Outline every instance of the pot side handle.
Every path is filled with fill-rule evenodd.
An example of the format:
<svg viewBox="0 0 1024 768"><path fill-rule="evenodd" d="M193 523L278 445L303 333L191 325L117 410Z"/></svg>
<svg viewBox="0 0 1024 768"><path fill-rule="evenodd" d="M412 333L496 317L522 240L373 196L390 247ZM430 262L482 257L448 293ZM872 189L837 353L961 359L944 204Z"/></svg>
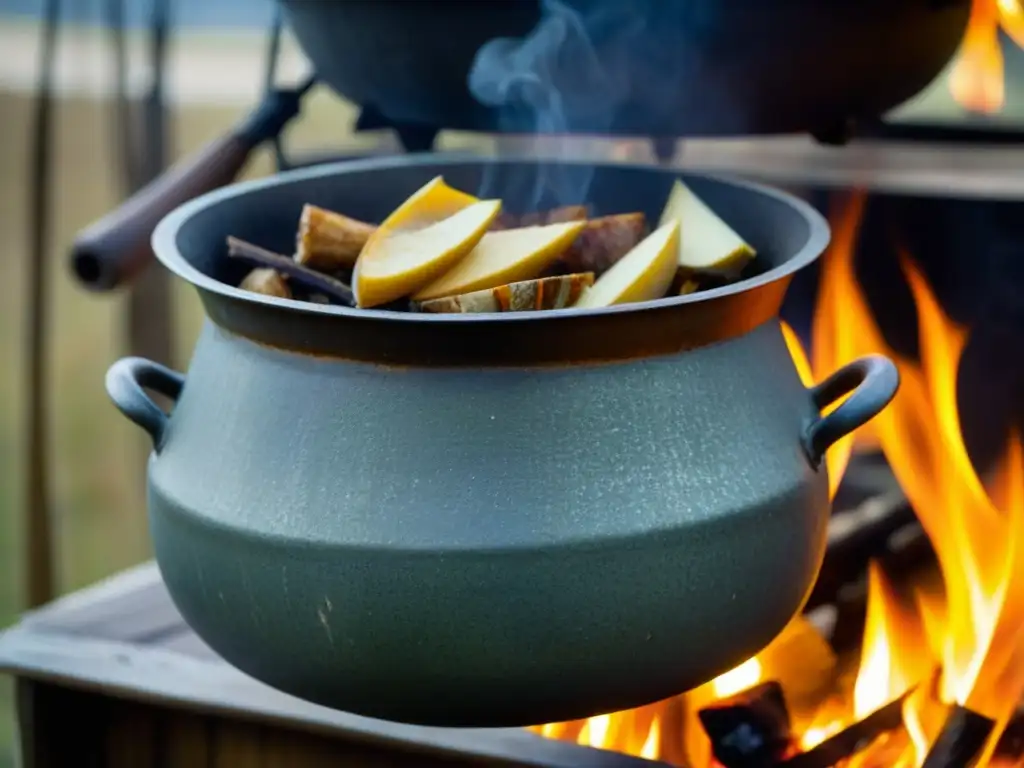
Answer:
<svg viewBox="0 0 1024 768"><path fill-rule="evenodd" d="M179 397L185 382L183 375L162 365L140 357L126 357L115 362L106 373L105 383L107 392L116 407L130 420L147 431L153 440L154 449L158 452L162 446L169 419L168 415L149 397L144 388L148 388L173 400Z"/></svg>
<svg viewBox="0 0 1024 768"><path fill-rule="evenodd" d="M808 390L815 407L820 411L848 393L853 393L829 415L815 417L805 431L803 440L806 453L815 469L820 465L828 448L840 439L865 424L881 412L893 399L899 387L899 376L897 368L891 360L881 355L869 355L853 361L842 367L826 379Z"/></svg>

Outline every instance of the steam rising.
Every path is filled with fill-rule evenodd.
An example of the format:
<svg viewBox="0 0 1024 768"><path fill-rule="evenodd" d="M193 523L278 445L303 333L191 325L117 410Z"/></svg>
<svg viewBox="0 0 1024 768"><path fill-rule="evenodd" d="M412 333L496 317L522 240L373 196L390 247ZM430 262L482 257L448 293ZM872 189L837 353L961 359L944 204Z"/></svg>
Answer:
<svg viewBox="0 0 1024 768"><path fill-rule="evenodd" d="M469 89L481 103L498 108L502 129L548 134L564 134L585 128L592 133L606 132L630 97L629 64L636 62L640 46L650 43L650 35L642 35L650 22L651 9L676 4L660 0L653 4L640 0L574 0L573 7L560 0L541 0L542 19L529 35L521 39L497 38L480 47L469 75ZM584 202L593 174L589 169L539 165L516 202L528 208ZM510 196L509 183L525 181L502 178L500 189L494 188L499 182L494 178L486 181L480 194ZM568 150L568 140L563 136L561 150Z"/></svg>

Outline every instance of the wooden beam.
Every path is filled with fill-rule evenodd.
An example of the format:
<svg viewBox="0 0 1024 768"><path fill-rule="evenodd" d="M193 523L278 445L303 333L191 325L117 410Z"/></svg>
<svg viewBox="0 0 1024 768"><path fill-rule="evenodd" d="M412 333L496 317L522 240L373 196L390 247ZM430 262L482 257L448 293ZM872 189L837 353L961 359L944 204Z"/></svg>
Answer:
<svg viewBox="0 0 1024 768"><path fill-rule="evenodd" d="M311 704L270 688L222 662L204 661L154 648L57 634L19 626L0 636L0 671L59 686L98 692L105 695L187 709L192 712L225 715L241 720L273 724L347 740L425 754L468 757L493 763L554 768L648 768L666 764L544 738L521 729L448 729L400 724L367 718Z"/></svg>

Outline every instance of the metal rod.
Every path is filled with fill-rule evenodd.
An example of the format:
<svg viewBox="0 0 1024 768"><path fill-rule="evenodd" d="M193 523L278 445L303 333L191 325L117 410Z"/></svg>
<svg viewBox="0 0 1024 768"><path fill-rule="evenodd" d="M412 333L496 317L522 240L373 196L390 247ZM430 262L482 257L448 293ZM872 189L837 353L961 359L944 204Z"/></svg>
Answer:
<svg viewBox="0 0 1024 768"><path fill-rule="evenodd" d="M166 110L165 77L170 21L169 0L152 0L149 41L151 81L142 106L140 141L142 152L138 160L138 176L129 192L133 193L160 175L167 166L169 147ZM130 354L141 356L169 365L173 364L173 348L172 329L173 307L169 275L162 269L153 269L151 260L150 267L140 276L129 297L126 334Z"/></svg>
<svg viewBox="0 0 1024 768"><path fill-rule="evenodd" d="M48 286L51 234L50 184L52 173L52 154L54 67L61 9L60 0L46 0L40 55L39 82L33 117L30 175L30 246L27 253L26 384L27 409L26 448L28 478L25 505L25 525L27 540L26 587L29 607L36 607L53 599L55 590L52 532L48 437L50 423L47 392L49 380L49 321L50 291Z"/></svg>
<svg viewBox="0 0 1024 768"><path fill-rule="evenodd" d="M268 45L266 55L263 90L263 100L267 99L269 95L275 89L283 27L283 17L281 7L275 4L273 17L268 38ZM271 138L277 171L286 170L289 166L284 154L280 131ZM311 77L308 85L312 85L313 80Z"/></svg>

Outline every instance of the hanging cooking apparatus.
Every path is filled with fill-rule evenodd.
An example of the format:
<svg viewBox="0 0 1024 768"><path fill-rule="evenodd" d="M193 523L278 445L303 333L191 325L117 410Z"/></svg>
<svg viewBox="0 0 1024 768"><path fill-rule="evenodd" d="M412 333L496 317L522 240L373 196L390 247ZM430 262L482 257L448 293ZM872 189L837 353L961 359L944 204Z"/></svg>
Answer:
<svg viewBox="0 0 1024 768"><path fill-rule="evenodd" d="M496 38L510 38L509 46L529 40L532 52L518 65L584 106L566 117L563 129L579 133L628 134L648 137L802 132L833 134L850 120L876 118L919 92L939 74L957 48L969 16L971 0L523 0L468 2L462 0L280 0L289 25L323 81L356 104L372 106L391 121L473 131L536 132L536 114L483 105L470 90L469 77L483 46ZM547 38L536 30L549 21L560 28Z"/></svg>
<svg viewBox="0 0 1024 768"><path fill-rule="evenodd" d="M409 194L440 173L460 190L510 191L537 166L511 160L484 162L417 156L323 166L230 187L184 205L163 222L153 238L157 257L196 288L209 315L186 377L136 357L117 362L106 382L117 407L153 437L148 499L155 551L165 582L186 620L213 649L238 668L286 692L339 709L391 720L455 726L507 726L566 720L632 707L688 690L741 661L769 642L801 607L815 579L824 551L829 505L823 454L832 443L878 413L896 393L897 371L884 357L856 360L810 391L801 385L781 332L778 311L791 275L814 260L828 242L827 224L808 204L758 185L684 174L687 184L757 249L761 274L735 284L680 297L601 309L473 315L429 315L328 306L257 295L235 287L242 275L224 252L229 234L287 252L303 204L312 203L378 222ZM585 195L597 215L636 210L656 218L677 175L663 168L599 165ZM155 406L143 386L177 400L170 416ZM555 162L542 171L570 175L587 166ZM851 396L826 417L820 411L849 392Z"/></svg>
<svg viewBox="0 0 1024 768"><path fill-rule="evenodd" d="M830 142L847 137L851 121L873 119L922 90L943 68L956 49L967 23L972 0L558 0L504 0L497 2L451 0L279 0L290 27L312 63L319 79L364 109L364 124L394 125L407 136L430 136L439 129L522 132L557 131L661 137L808 132ZM149 263L148 239L157 221L180 203L234 180L254 145L275 136L298 111L298 98L309 84L296 91L273 93L251 121L178 166L79 235L72 250L72 266L83 285L95 290L114 289ZM503 37L505 50L525 41L548 41L532 58L517 63L527 69L543 66L550 77L542 82L550 99L553 85L571 97L575 108L554 117L500 102L506 84L493 69L476 68L478 94L472 93L469 81L482 48ZM539 34L554 11L558 15L562 38ZM583 72L562 69L564 60L594 64ZM568 37L568 51L550 44ZM480 60L501 63L501 55Z"/></svg>

